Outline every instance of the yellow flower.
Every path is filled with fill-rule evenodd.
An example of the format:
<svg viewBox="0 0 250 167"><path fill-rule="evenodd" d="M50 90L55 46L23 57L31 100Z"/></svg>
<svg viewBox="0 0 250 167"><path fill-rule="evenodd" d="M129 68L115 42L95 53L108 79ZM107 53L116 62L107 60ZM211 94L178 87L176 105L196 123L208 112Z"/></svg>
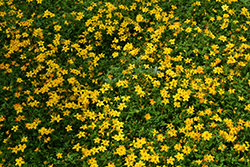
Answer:
<svg viewBox="0 0 250 167"><path fill-rule="evenodd" d="M86 132L81 131L75 136L79 136L77 137L80 138L87 136L85 134Z"/></svg>
<svg viewBox="0 0 250 167"><path fill-rule="evenodd" d="M119 135L115 135L111 137L113 138L117 141L121 141L120 140L124 141L124 135L121 133L117 134Z"/></svg>
<svg viewBox="0 0 250 167"><path fill-rule="evenodd" d="M17 78L17 82L20 83L23 81L22 78Z"/></svg>
<svg viewBox="0 0 250 167"><path fill-rule="evenodd" d="M169 164L173 165L175 163L173 163L175 160L172 156L167 159L167 164Z"/></svg>
<svg viewBox="0 0 250 167"><path fill-rule="evenodd" d="M68 126L64 128L68 131L66 132L68 132L72 130L72 126L68 125L66 125Z"/></svg>
<svg viewBox="0 0 250 167"><path fill-rule="evenodd" d="M104 166L107 167L114 167L116 166L112 163L109 163L108 166Z"/></svg>
<svg viewBox="0 0 250 167"><path fill-rule="evenodd" d="M184 154L183 153L179 153L179 151L176 156L175 154L175 159L176 157L177 161L182 160L184 160L184 156L183 158Z"/></svg>
<svg viewBox="0 0 250 167"><path fill-rule="evenodd" d="M246 127L250 127L250 121L246 121L244 125Z"/></svg>
<svg viewBox="0 0 250 167"><path fill-rule="evenodd" d="M149 113L145 115L146 120L149 120L151 117Z"/></svg>
<svg viewBox="0 0 250 167"><path fill-rule="evenodd" d="M181 144L176 144L174 147L174 149L180 151L181 147L182 148Z"/></svg>
<svg viewBox="0 0 250 167"><path fill-rule="evenodd" d="M56 116L51 115L52 118L51 119L50 123L55 122L53 121L57 121L57 123L61 121L63 118L60 118L60 114L59 114Z"/></svg>
<svg viewBox="0 0 250 167"><path fill-rule="evenodd" d="M160 134L158 135L157 136L157 141L159 141L164 142L162 141L166 138L162 135L164 134Z"/></svg>
<svg viewBox="0 0 250 167"><path fill-rule="evenodd" d="M126 155L126 149L123 145L119 145L119 148L117 148L115 153L113 154L117 154L121 156Z"/></svg>
<svg viewBox="0 0 250 167"><path fill-rule="evenodd" d="M163 151L168 152L168 149L171 148L166 145L166 144L162 146L161 145L161 150L159 151Z"/></svg>
<svg viewBox="0 0 250 167"><path fill-rule="evenodd" d="M18 165L19 167L23 166L21 165L25 163L22 157L20 157L16 159L15 158L16 164L14 165Z"/></svg>
<svg viewBox="0 0 250 167"><path fill-rule="evenodd" d="M42 0L37 0L38 5L39 4L42 4Z"/></svg>
<svg viewBox="0 0 250 167"><path fill-rule="evenodd" d="M13 147L15 148L10 148L12 149L12 153L18 154L16 153L19 151L19 147L17 146Z"/></svg>
<svg viewBox="0 0 250 167"><path fill-rule="evenodd" d="M224 151L224 150L227 146L223 144L219 146L218 149L219 150Z"/></svg>
<svg viewBox="0 0 250 167"><path fill-rule="evenodd" d="M100 143L101 139L97 137L97 138L94 139L94 143Z"/></svg>
<svg viewBox="0 0 250 167"><path fill-rule="evenodd" d="M133 44L132 43L128 43L124 46L123 50L126 51L131 51L133 48Z"/></svg>
<svg viewBox="0 0 250 167"><path fill-rule="evenodd" d="M146 144L146 138L142 138L142 139L137 138L137 142L134 143L134 147L137 148L142 148L143 145Z"/></svg>
<svg viewBox="0 0 250 167"><path fill-rule="evenodd" d="M57 153L56 157L57 155L57 159L62 158L62 153Z"/></svg>
<svg viewBox="0 0 250 167"><path fill-rule="evenodd" d="M117 108L120 110L122 110L127 107L125 104L126 103L120 103Z"/></svg>
<svg viewBox="0 0 250 167"><path fill-rule="evenodd" d="M60 31L61 27L60 25L55 25L54 28L55 31Z"/></svg>
<svg viewBox="0 0 250 167"><path fill-rule="evenodd" d="M145 166L145 162L144 164L143 161L140 160L139 162L135 163L134 167L144 167Z"/></svg>
<svg viewBox="0 0 250 167"><path fill-rule="evenodd" d="M218 38L218 39L224 42L227 40L227 37L223 35Z"/></svg>
<svg viewBox="0 0 250 167"><path fill-rule="evenodd" d="M188 110L187 108L187 113L189 114L193 114L194 112L194 106L192 105L193 106L189 106Z"/></svg>
<svg viewBox="0 0 250 167"><path fill-rule="evenodd" d="M18 129L18 126L13 126L11 130L13 130L15 133Z"/></svg>
<svg viewBox="0 0 250 167"><path fill-rule="evenodd" d="M119 56L119 53L117 52L113 52L115 53L112 53L113 58L115 58Z"/></svg>
<svg viewBox="0 0 250 167"><path fill-rule="evenodd" d="M140 159L147 161L149 160L150 156L151 155L146 152L142 152L140 153L141 155Z"/></svg>
<svg viewBox="0 0 250 167"><path fill-rule="evenodd" d="M174 102L174 107L175 107L179 108L180 106L180 102Z"/></svg>
<svg viewBox="0 0 250 167"><path fill-rule="evenodd" d="M204 157L204 161L209 162L214 161L214 157L211 155L205 155Z"/></svg>
<svg viewBox="0 0 250 167"><path fill-rule="evenodd" d="M244 97L242 96L238 96L239 100L242 101L244 100Z"/></svg>
<svg viewBox="0 0 250 167"><path fill-rule="evenodd" d="M155 135L159 133L158 131L154 129L153 131L153 135L155 138Z"/></svg>
<svg viewBox="0 0 250 167"><path fill-rule="evenodd" d="M226 4L220 7L224 10L222 11L227 11L228 10L228 6Z"/></svg>
<svg viewBox="0 0 250 167"><path fill-rule="evenodd" d="M198 159L200 160L197 160L194 162L200 165L202 162L202 160Z"/></svg>
<svg viewBox="0 0 250 167"><path fill-rule="evenodd" d="M204 140L210 140L211 137L212 139L212 133L210 133L207 131L206 131L202 133L202 138L203 136Z"/></svg>
<svg viewBox="0 0 250 167"><path fill-rule="evenodd" d="M189 154L191 153L192 149L188 146L184 146L183 150L182 150L184 154L188 155Z"/></svg>
<svg viewBox="0 0 250 167"><path fill-rule="evenodd" d="M153 105L155 104L153 103L157 103L153 100L155 99L150 99L150 104Z"/></svg>
<svg viewBox="0 0 250 167"><path fill-rule="evenodd" d="M28 140L27 139L28 137L23 136L23 139L22 137L21 142L27 142Z"/></svg>
<svg viewBox="0 0 250 167"><path fill-rule="evenodd" d="M75 144L77 145L74 145L73 149L76 149L76 151L80 151L79 150L81 147L79 143Z"/></svg>
<svg viewBox="0 0 250 167"><path fill-rule="evenodd" d="M151 155L150 163L151 162L152 162L156 164L160 162L159 160L159 156L156 154L155 154Z"/></svg>
<svg viewBox="0 0 250 167"><path fill-rule="evenodd" d="M21 145L20 143L18 146L19 148L17 149L23 152L25 151L23 150L27 147L26 144Z"/></svg>
<svg viewBox="0 0 250 167"><path fill-rule="evenodd" d="M143 16L139 14L139 15L136 16L136 21L138 22L142 22L143 20Z"/></svg>
<svg viewBox="0 0 250 167"><path fill-rule="evenodd" d="M192 30L192 28L188 27L186 30L187 33L190 33Z"/></svg>
<svg viewBox="0 0 250 167"><path fill-rule="evenodd" d="M163 53L167 55L168 55L174 50L171 48L167 48L169 47L165 48Z"/></svg>

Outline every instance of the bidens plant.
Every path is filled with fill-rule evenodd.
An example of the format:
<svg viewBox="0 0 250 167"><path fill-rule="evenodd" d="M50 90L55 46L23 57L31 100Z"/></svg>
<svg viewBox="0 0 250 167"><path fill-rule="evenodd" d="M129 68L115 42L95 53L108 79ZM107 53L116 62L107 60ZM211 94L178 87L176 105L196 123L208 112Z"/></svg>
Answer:
<svg viewBox="0 0 250 167"><path fill-rule="evenodd" d="M249 92L250 88L249 67L250 58L248 41L250 18L248 1L228 0L180 1L172 0L140 0L60 1L28 0L24 1L10 0L6 1L0 0L0 42L0 105L0 166L63 166L118 167L125 166L130 167L203 166L249 166L250 110Z"/></svg>

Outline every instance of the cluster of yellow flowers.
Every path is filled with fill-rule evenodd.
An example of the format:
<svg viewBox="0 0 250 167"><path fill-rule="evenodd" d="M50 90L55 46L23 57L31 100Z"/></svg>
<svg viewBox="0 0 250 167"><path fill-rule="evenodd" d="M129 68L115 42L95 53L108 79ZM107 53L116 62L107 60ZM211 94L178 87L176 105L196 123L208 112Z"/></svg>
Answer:
<svg viewBox="0 0 250 167"><path fill-rule="evenodd" d="M103 165L112 166L164 166L168 165L183 166L193 164L206 166L222 162L215 155L227 156L222 153L226 152L243 164L249 164L249 143L244 136L250 134L246 131L250 128L248 94L250 81L247 75L250 58L250 54L246 52L250 47L247 43L247 34L250 15L247 8L243 7L237 12L237 0L215 0L217 8L205 9L214 2L202 1L188 2L186 7L181 7L170 0L135 0L129 4L105 2L93 2L87 7L81 7L86 3L80 0L75 2L76 11L61 10L62 16L51 8L45 10L42 6L45 2L41 0L28 0L17 5L11 0L5 3L0 0L0 7L4 6L6 10L0 12L0 16L4 21L0 23L0 30L3 37L0 41L2 48L0 70L5 80L1 89L3 106L0 113L0 129L5 135L0 148L1 165L11 166L5 155L15 155L15 165L20 166L28 162L29 152L42 152L46 149L51 149L55 158L62 163L67 161L72 153L78 153L77 160L85 161L91 167ZM18 6L25 4L32 6L32 2L38 4L37 10L26 11ZM198 21L196 13L201 17L209 17L204 24ZM50 167L54 164L46 159L43 163ZM62 144L62 149L53 148L57 144ZM185 8L189 9L190 15L185 16Z"/></svg>

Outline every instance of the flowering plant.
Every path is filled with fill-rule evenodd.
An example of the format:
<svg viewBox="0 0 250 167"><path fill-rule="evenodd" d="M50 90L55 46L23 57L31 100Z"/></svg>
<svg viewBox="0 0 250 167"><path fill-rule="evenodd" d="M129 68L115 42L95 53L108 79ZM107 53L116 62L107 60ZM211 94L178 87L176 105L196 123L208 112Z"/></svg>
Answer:
<svg viewBox="0 0 250 167"><path fill-rule="evenodd" d="M19 1L15 0L0 1L0 44L0 144L0 166L103 166L108 167L133 166L137 167L148 166L163 167L170 166L249 166L249 153L250 123L249 66L250 58L248 41L249 35L250 15L248 10L249 0L184 1L164 0L120 0L64 1L56 0L52 6L50 1L38 0Z"/></svg>

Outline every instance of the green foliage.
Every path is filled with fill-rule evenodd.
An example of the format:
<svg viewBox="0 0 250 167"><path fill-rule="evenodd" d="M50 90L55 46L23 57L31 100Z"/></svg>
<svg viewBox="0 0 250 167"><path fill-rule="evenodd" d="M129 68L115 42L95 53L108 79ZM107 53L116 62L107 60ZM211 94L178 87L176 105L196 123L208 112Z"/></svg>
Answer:
<svg viewBox="0 0 250 167"><path fill-rule="evenodd" d="M218 0L214 1L154 0L149 1L139 0L73 0L56 1L32 0L20 1L0 1L0 41L0 166L158 166L249 166L249 153L250 101L249 88L250 84L249 71L250 56L248 52L249 28L249 0Z"/></svg>

